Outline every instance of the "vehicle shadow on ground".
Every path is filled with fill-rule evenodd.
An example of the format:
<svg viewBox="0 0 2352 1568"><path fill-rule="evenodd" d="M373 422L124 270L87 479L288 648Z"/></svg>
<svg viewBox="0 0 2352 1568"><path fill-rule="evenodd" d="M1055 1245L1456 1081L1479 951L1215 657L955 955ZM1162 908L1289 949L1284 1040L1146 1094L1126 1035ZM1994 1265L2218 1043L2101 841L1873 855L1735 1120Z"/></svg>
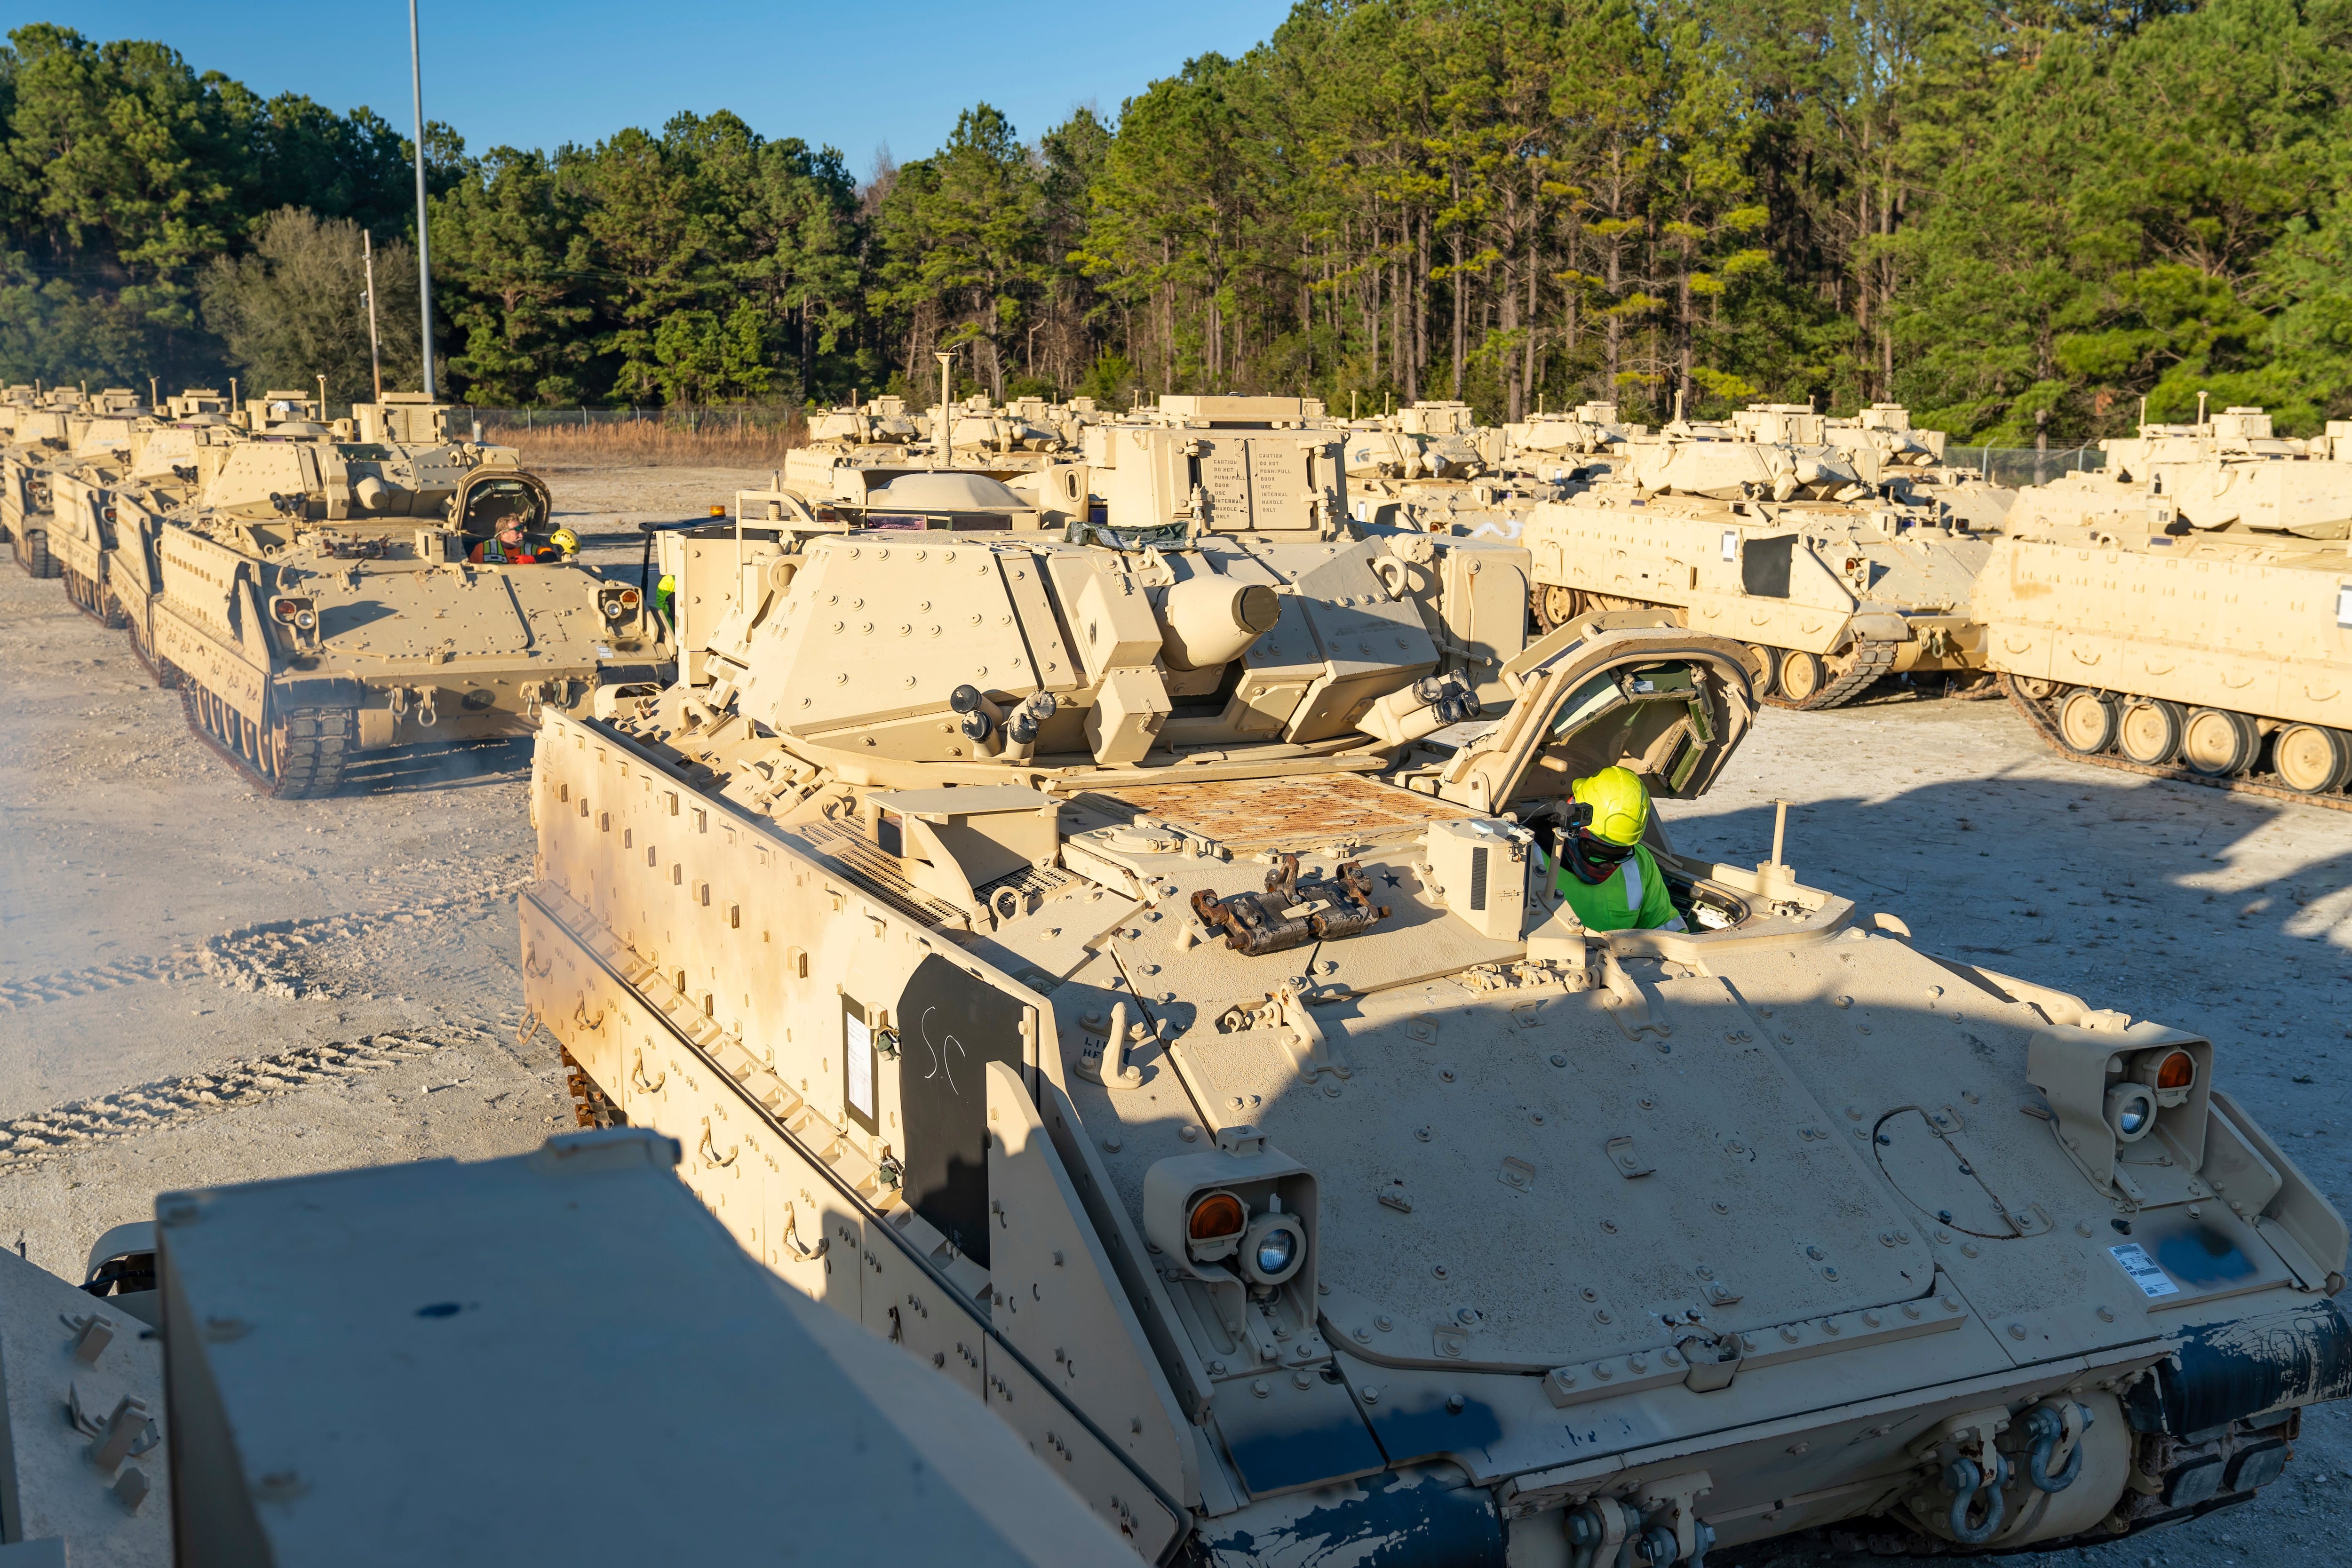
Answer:
<svg viewBox="0 0 2352 1568"><path fill-rule="evenodd" d="M2352 851L2317 854L2263 878L2261 887L2215 888L2207 879L2230 867L2232 850L2266 827L2291 826L2325 809L2182 784L2129 779L2088 769L2063 778L2007 774L1927 784L1885 799L1832 795L1790 807L1784 853L1800 880L1902 917L1924 943L1993 953L2047 941L2053 921L2074 940L2096 944L2125 933L2102 929L2132 912L2147 921L2228 921L2238 932L2304 940L2307 932L2286 930L2308 903L2352 886ZM1742 866L1770 856L1775 810L1769 801L1716 810L1704 801L1663 808L1676 850ZM2000 921L2016 938L1983 945L1987 921Z"/></svg>
<svg viewBox="0 0 2352 1568"><path fill-rule="evenodd" d="M376 795L443 791L504 783L528 773L534 741L530 737L506 737L498 739L418 744L363 753L347 765L339 795L346 798Z"/></svg>

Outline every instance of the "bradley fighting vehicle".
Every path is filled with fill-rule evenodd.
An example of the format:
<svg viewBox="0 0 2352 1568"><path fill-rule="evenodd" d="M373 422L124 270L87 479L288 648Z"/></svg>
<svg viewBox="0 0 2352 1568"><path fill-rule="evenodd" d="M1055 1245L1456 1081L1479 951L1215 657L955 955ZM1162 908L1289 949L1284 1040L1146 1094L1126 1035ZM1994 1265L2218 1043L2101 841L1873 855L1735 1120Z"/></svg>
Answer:
<svg viewBox="0 0 2352 1568"><path fill-rule="evenodd" d="M44 578L57 574L48 554L47 534L51 504L48 472L71 445L72 423L86 401L77 390L52 388L31 404L14 405L8 439L0 447L0 531L5 531L19 566L34 578Z"/></svg>
<svg viewBox="0 0 2352 1568"><path fill-rule="evenodd" d="M2352 422L2332 421L2310 442L2279 437L2260 408L2232 407L2199 425L2144 425L2138 437L2102 442L2107 466L2020 491L1973 595L1989 663L2039 732L2062 752L2096 764L2352 809L2352 579L2344 569L2352 526Z"/></svg>
<svg viewBox="0 0 2352 1568"><path fill-rule="evenodd" d="M1968 605L1970 588L1990 545L1959 516L1915 496L1897 479L1867 480L1846 455L1824 441L1823 417L1798 406L1760 405L1729 426L1678 420L1654 437L1632 440L1610 480L1534 510L1523 536L1534 557L1533 610L1540 625L1553 626L1595 608L1662 608L1688 625L1748 644L1759 697L1799 710L1832 707L1857 697L1882 675L1919 671L1967 676L1981 665L1980 641Z"/></svg>
<svg viewBox="0 0 2352 1568"><path fill-rule="evenodd" d="M550 502L544 484L516 466L512 449L456 440L425 447L305 437L258 437L228 445L194 506L168 514L115 498L115 540L105 584L162 679L181 688L192 727L274 795L328 794L353 754L401 744L526 733L544 709L583 705L596 689L665 679L667 654L635 584L609 583L549 548ZM512 530L542 559L500 562L495 542Z"/></svg>
<svg viewBox="0 0 2352 1568"><path fill-rule="evenodd" d="M530 794L541 876L520 900L528 1004L564 1047L583 1121L649 1126L680 1142L686 1180L754 1258L991 1410L1150 1561L1373 1563L1402 1540L1448 1563L1696 1563L1716 1546L1849 1520L1916 1551L2084 1544L2242 1500L2280 1473L2304 1405L2352 1386L2343 1220L2224 1087L2229 1064L2194 1033L1937 954L1785 863L1716 864L1647 833L1685 929L1592 933L1551 890L1570 780L1615 763L1669 802L1698 797L1725 774L1757 711L1747 644L1651 610L1578 613L1530 646L1509 640L1486 721L1450 625L1468 614L1444 559L1482 541L1349 534L1317 477L1322 431L1119 431L1118 474L1156 475L1191 515L1114 513L1078 542L984 532L834 532L785 541L710 641L704 684L541 728Z"/></svg>
<svg viewBox="0 0 2352 1568"><path fill-rule="evenodd" d="M1941 511L1980 531L1997 531L2016 492L1990 483L1976 469L1948 462L1946 432L1913 428L1906 407L1897 404L1875 403L1861 409L1854 418L1822 418L1822 439L1841 453L1864 482L1882 486L1909 503Z"/></svg>
<svg viewBox="0 0 2352 1568"><path fill-rule="evenodd" d="M1439 534L1468 534L1517 540L1528 511L1538 500L1554 497L1574 466L1507 464L1508 443L1503 432L1477 427L1466 403L1421 401L1376 420L1353 421L1348 427L1346 451L1352 515L1360 522L1407 527Z"/></svg>
<svg viewBox="0 0 2352 1568"><path fill-rule="evenodd" d="M811 1561L1117 1565L1133 1553L1037 1459L1004 1442L989 1415L930 1370L789 1289L742 1252L674 1176L680 1145L648 1131L561 1135L530 1152L469 1164L443 1159L159 1194L152 1221L116 1226L99 1238L80 1288L0 1248L0 1563L99 1568L281 1568L425 1562L464 1568L542 1560L557 1536L568 1563L637 1565L691 1553L740 1562L775 1554L774 1478L826 1498L824 1515L795 1521L792 1544ZM530 1411L534 1436L519 1448L502 1422L448 1420L466 1407ZM631 1477L597 1502L593 1531L578 1531L582 1474ZM905 1507L908 1476L919 1477L921 1507Z"/></svg>

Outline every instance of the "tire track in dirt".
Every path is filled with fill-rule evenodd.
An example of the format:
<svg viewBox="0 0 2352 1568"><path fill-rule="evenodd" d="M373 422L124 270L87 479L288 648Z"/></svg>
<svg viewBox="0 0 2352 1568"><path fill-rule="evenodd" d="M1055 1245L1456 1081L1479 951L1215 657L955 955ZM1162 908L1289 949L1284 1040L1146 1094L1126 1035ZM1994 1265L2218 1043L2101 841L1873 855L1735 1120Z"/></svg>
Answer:
<svg viewBox="0 0 2352 1568"><path fill-rule="evenodd" d="M381 1032L351 1041L314 1044L242 1059L196 1073L91 1098L0 1123L0 1174L38 1164L102 1142L156 1131L179 1121L266 1100L428 1057L451 1046L495 1041L493 1031L461 1027Z"/></svg>
<svg viewBox="0 0 2352 1568"><path fill-rule="evenodd" d="M312 994L318 989L299 963L305 951L323 942L361 941L373 935L460 912L488 913L490 901L511 897L530 880L525 875L442 898L415 901L378 910L257 923L227 931L198 946L179 948L168 953L115 960L103 964L0 984L0 1010L15 1011L148 982L180 982L209 977L226 988L290 998Z"/></svg>

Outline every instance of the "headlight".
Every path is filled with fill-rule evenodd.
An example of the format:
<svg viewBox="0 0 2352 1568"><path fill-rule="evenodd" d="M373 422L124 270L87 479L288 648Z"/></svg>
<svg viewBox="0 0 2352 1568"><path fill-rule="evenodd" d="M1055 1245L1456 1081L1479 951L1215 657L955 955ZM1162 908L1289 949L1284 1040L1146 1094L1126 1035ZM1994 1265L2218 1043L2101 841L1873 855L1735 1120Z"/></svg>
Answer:
<svg viewBox="0 0 2352 1568"><path fill-rule="evenodd" d="M604 616L611 620L619 620L628 613L626 607L618 598L607 602L604 607Z"/></svg>
<svg viewBox="0 0 2352 1568"><path fill-rule="evenodd" d="M2126 1082L2108 1090L2105 1107L2109 1126L2120 1142L2130 1142L2144 1137L2155 1125L2157 1115L2156 1093L2144 1085Z"/></svg>
<svg viewBox="0 0 2352 1568"><path fill-rule="evenodd" d="M1247 1211L1240 1199L1227 1191L1205 1194L1194 1202L1188 1215L1187 1230L1188 1252L1194 1262L1212 1262L1232 1256L1247 1228Z"/></svg>
<svg viewBox="0 0 2352 1568"><path fill-rule="evenodd" d="M317 618L313 611L305 609L298 612L294 618L294 625L299 628L306 631L311 629L316 626Z"/></svg>
<svg viewBox="0 0 2352 1568"><path fill-rule="evenodd" d="M1242 1249L1243 1272L1255 1283L1270 1286L1281 1284L1294 1276L1304 1263L1307 1247L1303 1225L1298 1217L1277 1211L1263 1215L1252 1226Z"/></svg>

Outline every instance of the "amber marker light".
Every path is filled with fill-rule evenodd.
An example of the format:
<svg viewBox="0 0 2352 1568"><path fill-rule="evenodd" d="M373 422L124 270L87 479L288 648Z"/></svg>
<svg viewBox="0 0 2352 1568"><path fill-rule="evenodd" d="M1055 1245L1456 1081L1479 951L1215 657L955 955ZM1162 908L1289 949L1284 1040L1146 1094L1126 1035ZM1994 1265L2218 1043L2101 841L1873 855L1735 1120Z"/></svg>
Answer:
<svg viewBox="0 0 2352 1568"><path fill-rule="evenodd" d="M1219 1241L1238 1235L1245 1228L1246 1214L1239 1199L1231 1194L1212 1193L1196 1203L1190 1214L1188 1228L1190 1238L1197 1242Z"/></svg>

